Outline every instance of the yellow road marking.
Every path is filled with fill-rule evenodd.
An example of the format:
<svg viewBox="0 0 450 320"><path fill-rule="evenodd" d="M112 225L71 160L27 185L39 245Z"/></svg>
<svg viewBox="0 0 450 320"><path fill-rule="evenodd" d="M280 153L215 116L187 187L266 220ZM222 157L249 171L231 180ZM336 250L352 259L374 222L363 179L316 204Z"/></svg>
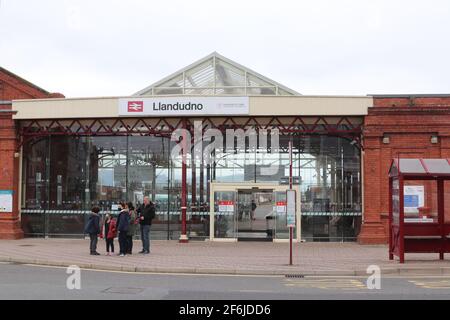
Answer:
<svg viewBox="0 0 450 320"><path fill-rule="evenodd" d="M450 281L448 278L447 280L431 281L426 281L422 280L422 281L409 280L409 282L415 284L416 286L428 289L450 289Z"/></svg>
<svg viewBox="0 0 450 320"><path fill-rule="evenodd" d="M331 279L298 279L294 280L290 279L285 281L284 285L290 287L307 288L330 289L352 290L356 290L367 289L367 286L362 282L358 280L354 279L335 279L329 278Z"/></svg>

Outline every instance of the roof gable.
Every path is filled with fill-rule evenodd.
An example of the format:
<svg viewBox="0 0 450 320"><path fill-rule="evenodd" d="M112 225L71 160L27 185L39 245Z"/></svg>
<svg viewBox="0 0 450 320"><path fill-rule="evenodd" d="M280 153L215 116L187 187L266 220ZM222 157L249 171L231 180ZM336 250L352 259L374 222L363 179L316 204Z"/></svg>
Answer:
<svg viewBox="0 0 450 320"><path fill-rule="evenodd" d="M216 51L209 55L141 90L133 95L240 95L300 95L299 93L255 72L254 71L218 54Z"/></svg>
<svg viewBox="0 0 450 320"><path fill-rule="evenodd" d="M45 98L49 97L50 93L13 73L1 67L0 68L0 82L3 86L3 91L6 91L6 86L10 87L14 90L10 90L5 93L2 93L2 99L9 100L24 98Z"/></svg>

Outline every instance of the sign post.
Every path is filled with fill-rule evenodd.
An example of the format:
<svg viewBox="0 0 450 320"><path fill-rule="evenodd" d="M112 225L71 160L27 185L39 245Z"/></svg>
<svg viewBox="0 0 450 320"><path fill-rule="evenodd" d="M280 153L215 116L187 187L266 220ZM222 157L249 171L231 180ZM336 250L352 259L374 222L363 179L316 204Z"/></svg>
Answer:
<svg viewBox="0 0 450 320"><path fill-rule="evenodd" d="M292 190L293 184L293 173L292 169L293 165L292 148L292 137L289 141L289 189L287 192L287 206L286 210L287 218L287 225L289 228L289 234L290 252L289 265L293 265L293 229L295 225L295 203L296 205L295 198L295 192L296 191Z"/></svg>
<svg viewBox="0 0 450 320"><path fill-rule="evenodd" d="M290 237L289 242L290 240L290 254L289 265L293 265L293 230L295 226L296 220L296 191L294 190L288 190L286 191L287 195L287 206L286 210L287 218L287 226L289 227Z"/></svg>

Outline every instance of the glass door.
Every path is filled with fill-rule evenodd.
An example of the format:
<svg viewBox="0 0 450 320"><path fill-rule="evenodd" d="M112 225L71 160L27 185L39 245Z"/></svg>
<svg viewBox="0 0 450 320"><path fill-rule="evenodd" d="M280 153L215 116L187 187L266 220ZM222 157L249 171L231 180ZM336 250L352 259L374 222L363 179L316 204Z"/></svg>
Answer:
<svg viewBox="0 0 450 320"><path fill-rule="evenodd" d="M251 190L238 190L237 195L237 207L236 205L237 213L237 231L241 233L252 229L253 219L252 209L252 205L253 195Z"/></svg>
<svg viewBox="0 0 450 320"><path fill-rule="evenodd" d="M273 215L273 190L268 190L256 188L250 189L239 189L237 193L237 235L240 240L272 240L273 234L273 228L271 222Z"/></svg>
<svg viewBox="0 0 450 320"><path fill-rule="evenodd" d="M214 238L237 238L236 225L236 191L214 191Z"/></svg>
<svg viewBox="0 0 450 320"><path fill-rule="evenodd" d="M274 239L289 239L289 227L287 227L287 189L281 191L274 191L274 216L275 218L273 222L274 230ZM301 214L297 213L296 222L296 226L293 231L294 233L294 238L298 238L300 236L298 233ZM297 204L296 202L297 211L300 207L299 199L297 196ZM298 196L298 190L296 190Z"/></svg>
<svg viewBox="0 0 450 320"><path fill-rule="evenodd" d="M274 205L275 203L274 210L275 213L274 218L275 218L273 222L275 236L274 234L274 239L289 239L289 229L287 226L287 217L286 213L287 203L286 191L275 191L274 194Z"/></svg>

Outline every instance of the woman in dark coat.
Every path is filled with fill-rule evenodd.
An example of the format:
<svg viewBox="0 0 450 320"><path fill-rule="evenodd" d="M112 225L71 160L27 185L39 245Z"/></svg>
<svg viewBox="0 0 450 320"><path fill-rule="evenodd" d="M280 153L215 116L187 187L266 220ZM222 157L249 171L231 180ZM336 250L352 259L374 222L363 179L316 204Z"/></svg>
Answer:
<svg viewBox="0 0 450 320"><path fill-rule="evenodd" d="M98 207L93 207L91 211L91 216L90 214L89 219L85 228L85 233L89 234L90 238L90 254L93 255L98 255L100 254L96 251L97 247L98 236L100 233L100 218L98 214L100 210Z"/></svg>
<svg viewBox="0 0 450 320"><path fill-rule="evenodd" d="M127 207L128 205L129 215L130 216L129 227L127 233L127 251L126 253L131 255L132 254L133 244L133 236L135 235L136 229L137 220L135 208L131 202L128 202Z"/></svg>

